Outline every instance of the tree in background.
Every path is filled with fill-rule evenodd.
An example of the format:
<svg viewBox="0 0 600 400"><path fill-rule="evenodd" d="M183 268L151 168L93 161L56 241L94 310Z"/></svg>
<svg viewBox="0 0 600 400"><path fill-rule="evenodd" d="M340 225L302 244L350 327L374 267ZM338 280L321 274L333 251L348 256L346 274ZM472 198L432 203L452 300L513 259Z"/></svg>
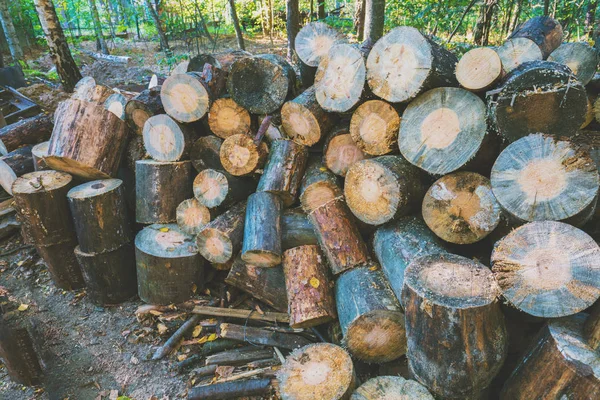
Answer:
<svg viewBox="0 0 600 400"><path fill-rule="evenodd" d="M241 50L245 50L245 46L243 37L238 18L235 4L235 0L229 0L230 11L233 25L235 30L238 46Z"/></svg>
<svg viewBox="0 0 600 400"><path fill-rule="evenodd" d="M492 20L494 16L494 12L497 4L498 4L498 0L485 0L480 9L480 13L476 25L474 33L474 42L478 45L482 46L487 46L489 42L489 37L491 29Z"/></svg>
<svg viewBox="0 0 600 400"><path fill-rule="evenodd" d="M170 50L166 35L161 25L160 19L157 11L152 5L150 0L145 0L148 10L153 20L159 36L161 50L166 51Z"/></svg>
<svg viewBox="0 0 600 400"><path fill-rule="evenodd" d="M93 23L98 46L100 51L104 54L109 54L108 48L102 32L102 27L97 7L96 6L95 0L89 0L89 5Z"/></svg>
<svg viewBox="0 0 600 400"><path fill-rule="evenodd" d="M19 61L24 61L23 52L21 47L19 41L13 22L8 9L8 0L0 0L0 19L2 26L8 45L11 55L15 63L19 65Z"/></svg>
<svg viewBox="0 0 600 400"><path fill-rule="evenodd" d="M365 0L355 0L355 9L353 23L354 30L357 36L357 40L360 42L362 41L364 36L365 14Z"/></svg>
<svg viewBox="0 0 600 400"><path fill-rule="evenodd" d="M385 15L385 0L366 0L365 7L365 24L364 39L374 42L380 38L383 34Z"/></svg>
<svg viewBox="0 0 600 400"><path fill-rule="evenodd" d="M325 4L325 0L316 0L318 1L317 14L317 19L319 19L320 20L325 18L326 17Z"/></svg>
<svg viewBox="0 0 600 400"><path fill-rule="evenodd" d="M295 47L295 39L299 29L299 0L286 0L286 19L287 41L287 56L288 60L292 61L293 59Z"/></svg>

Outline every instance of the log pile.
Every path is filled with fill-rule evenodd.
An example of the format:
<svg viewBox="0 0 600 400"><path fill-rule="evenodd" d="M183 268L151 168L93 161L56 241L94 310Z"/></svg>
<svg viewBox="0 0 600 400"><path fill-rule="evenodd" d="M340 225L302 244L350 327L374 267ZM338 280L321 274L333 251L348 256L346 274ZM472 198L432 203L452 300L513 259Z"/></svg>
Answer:
<svg viewBox="0 0 600 400"><path fill-rule="evenodd" d="M156 352L153 359L172 357L179 372L193 368L188 399L232 398L251 395L289 399L531 399L596 398L600 395L599 348L600 338L600 283L598 134L600 122L590 120L599 91L593 80L599 56L584 43L564 43L559 22L540 16L521 25L499 48L474 48L460 58L413 27L395 27L375 43L355 44L321 22L307 24L296 37L296 48L304 71L315 71L314 80L297 76L289 63L279 55L239 53L198 56L162 83L134 96L117 93L85 78L74 95L57 109L50 143L30 147L49 138L32 127L49 123L41 117L0 132L7 154L0 159L0 182L13 196L27 242L36 245L59 287L75 289L86 284L90 301L102 305L122 302L136 295L153 310L172 309L173 304L191 316ZM538 337L526 335L520 325L544 324ZM196 346L192 356L180 352L180 347ZM211 334L198 340L198 327Z"/></svg>

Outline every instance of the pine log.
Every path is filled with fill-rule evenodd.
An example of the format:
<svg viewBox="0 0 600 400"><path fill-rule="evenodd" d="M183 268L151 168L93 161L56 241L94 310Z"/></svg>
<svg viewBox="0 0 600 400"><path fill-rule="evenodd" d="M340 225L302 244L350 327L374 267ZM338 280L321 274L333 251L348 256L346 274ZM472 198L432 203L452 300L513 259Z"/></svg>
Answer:
<svg viewBox="0 0 600 400"><path fill-rule="evenodd" d="M344 343L352 355L361 360L370 363L380 363L395 360L406 353L406 341L404 323L404 316L399 303L384 275L376 264L365 264L342 274L337 280L335 286L335 292L338 315L344 339Z"/></svg>
<svg viewBox="0 0 600 400"><path fill-rule="evenodd" d="M548 61L556 62L565 65L570 68L573 73L582 84L587 85L593 77L597 69L599 58L597 51L585 42L573 42L562 44L549 55Z"/></svg>
<svg viewBox="0 0 600 400"><path fill-rule="evenodd" d="M373 251L397 298L402 302L402 290L404 283L405 270L413 259L421 256L433 254L442 254L447 252L440 240L431 232L423 221L419 217L409 216L389 223L378 228L373 237Z"/></svg>
<svg viewBox="0 0 600 400"><path fill-rule="evenodd" d="M525 37L517 37L519 38L508 39L500 46L496 50L501 60L504 73L508 73L526 62L542 60L543 56L542 52L535 42Z"/></svg>
<svg viewBox="0 0 600 400"><path fill-rule="evenodd" d="M318 343L309 345L294 351L287 357L277 375L279 382L279 392L282 400L304 400L317 399L348 400L356 385L356 377L353 363L348 353L341 347L328 343Z"/></svg>
<svg viewBox="0 0 600 400"><path fill-rule="evenodd" d="M23 175L35 171L32 153L32 146L30 145L13 151L4 156L0 157L0 185L8 194L12 194L12 185L17 178Z"/></svg>
<svg viewBox="0 0 600 400"><path fill-rule="evenodd" d="M350 400L387 400L391 399L400 400L434 400L434 398L424 386L415 381L406 379L400 376L378 376L368 380L359 387L352 395Z"/></svg>
<svg viewBox="0 0 600 400"><path fill-rule="evenodd" d="M118 304L130 299L137 295L137 284L135 254L133 243L127 243L117 249L99 253L91 253L83 252L78 245L74 251L77 259L81 268L86 286L88 296L91 302L98 305L105 305Z"/></svg>
<svg viewBox="0 0 600 400"><path fill-rule="evenodd" d="M246 200L256 187L255 181L246 177L237 177L232 175L225 171L210 169L203 169L195 178L193 184L193 189L194 195L199 203L208 208L225 207L240 201Z"/></svg>
<svg viewBox="0 0 600 400"><path fill-rule="evenodd" d="M597 167L588 154L568 140L558 140L549 135L539 134L532 134L510 144L498 157L492 169L491 178L493 193L502 207L513 216L523 221L546 220L564 221L579 226L591 218L598 196L600 181Z"/></svg>
<svg viewBox="0 0 600 400"><path fill-rule="evenodd" d="M300 246L313 245L318 244L318 242L313 227L306 214L301 208L285 209L281 217L281 237L282 249L285 250Z"/></svg>
<svg viewBox="0 0 600 400"><path fill-rule="evenodd" d="M252 122L250 113L244 108L239 105L231 98L221 98L212 103L208 116L208 124L212 132L217 136L223 139L235 134L249 134L251 130L251 126Z"/></svg>
<svg viewBox="0 0 600 400"><path fill-rule="evenodd" d="M407 102L426 90L444 86L456 86L456 79L454 73L457 62L457 57L412 27L402 26L393 29L375 43L366 62L367 74L367 81L374 94L383 99L392 103Z"/></svg>
<svg viewBox="0 0 600 400"><path fill-rule="evenodd" d="M407 355L410 369L416 380L427 387L436 396L447 399L467 399L475 397L489 385L502 366L507 353L508 339L504 318L500 306L498 287L489 269L476 261L452 254L440 255L428 255L415 259L405 271L404 287L402 296L405 312L408 346Z"/></svg>
<svg viewBox="0 0 600 400"><path fill-rule="evenodd" d="M399 156L382 156L360 161L351 166L345 177L344 192L348 207L359 220L372 225L380 225L394 218L407 215L417 208L423 197L425 188L421 181L421 172L403 158Z"/></svg>
<svg viewBox="0 0 600 400"><path fill-rule="evenodd" d="M288 305L287 294L285 288L285 278L282 267L278 266L273 268L261 268L245 263L240 256L236 257L230 270L225 280L227 284L233 286L246 292L255 298L271 306L278 311L286 312Z"/></svg>
<svg viewBox="0 0 600 400"><path fill-rule="evenodd" d="M331 129L337 120L337 116L322 109L316 98L316 90L315 86L311 86L296 98L285 103L281 110L281 116L283 128L292 140L301 145L312 146L321 140Z"/></svg>
<svg viewBox="0 0 600 400"><path fill-rule="evenodd" d="M127 145L127 137L128 133L125 123L103 107L77 100L67 100L59 105L57 110L53 133L50 139L48 154L45 160L50 168L70 173L78 177L89 180L98 179L105 179L116 175L123 152Z"/></svg>
<svg viewBox="0 0 600 400"><path fill-rule="evenodd" d="M101 106L111 94L116 93L111 88L97 84L93 77L89 76L81 79L75 86L74 91L71 97L72 100L79 100Z"/></svg>
<svg viewBox="0 0 600 400"><path fill-rule="evenodd" d="M124 120L126 116L125 112L125 108L128 101L124 95L120 93L112 93L106 100L103 105L105 109L111 112L116 115L119 119Z"/></svg>
<svg viewBox="0 0 600 400"><path fill-rule="evenodd" d="M211 216L210 210L205 206L200 203L197 199L193 198L194 199L187 199L180 203L176 210L176 222L182 232L189 235L197 235L204 227L204 226L210 222Z"/></svg>
<svg viewBox="0 0 600 400"><path fill-rule="evenodd" d="M524 37L534 41L539 47L545 59L557 48L561 45L563 38L563 30L561 24L556 20L547 16L539 16L528 20L518 25L509 38L510 39Z"/></svg>
<svg viewBox="0 0 600 400"><path fill-rule="evenodd" d="M331 274L318 246L313 244L289 249L284 252L282 265L284 270L286 286L288 296L290 320L290 328L306 328L320 325L335 320L337 316Z"/></svg>
<svg viewBox="0 0 600 400"><path fill-rule="evenodd" d="M198 252L207 260L212 263L226 263L238 254L241 249L244 235L244 223L246 211L246 203L242 202L234 205L225 212L213 220L202 229L196 236L196 243L198 248Z"/></svg>
<svg viewBox="0 0 600 400"><path fill-rule="evenodd" d="M207 136L204 136L197 139L192 146L189 155L193 165L197 172L200 172L205 169L212 169L219 170L223 169L220 159L220 150L223 140L216 136L211 135Z"/></svg>
<svg viewBox="0 0 600 400"><path fill-rule="evenodd" d="M53 119L51 115L39 114L39 115L21 120L13 124L3 127L0 131L0 154L5 155L24 145L33 145L49 139L53 129Z"/></svg>
<svg viewBox="0 0 600 400"><path fill-rule="evenodd" d="M181 303L190 299L195 292L203 286L203 278L204 274L202 258L198 255L193 237L185 234L174 224L163 225L155 224L145 228L138 233L135 239L135 256L137 268L138 292L140 299L147 303L152 304L164 305Z"/></svg>
<svg viewBox="0 0 600 400"><path fill-rule="evenodd" d="M368 156L361 150L351 135L350 129L346 123L333 128L326 138L323 149L323 164L332 172L337 175L344 177L350 167L355 163L362 160Z"/></svg>
<svg viewBox="0 0 600 400"><path fill-rule="evenodd" d="M256 345L260 345L271 346L291 350L305 346L312 342L300 335L276 332L243 325L238 325L227 323L222 323L219 328L219 337L227 339L232 339L247 342Z"/></svg>
<svg viewBox="0 0 600 400"><path fill-rule="evenodd" d="M501 208L493 194L491 185L489 180L483 176L473 172L457 172L445 176L437 180L426 193L422 203L422 212L423 218L429 228L439 237L448 242L458 244L469 244L477 242L489 235L499 224L501 217Z"/></svg>
<svg viewBox="0 0 600 400"><path fill-rule="evenodd" d="M189 391L187 400L202 400L225 399L229 399L252 396L259 396L262 398L268 398L269 394L272 390L272 382L271 378L265 378L261 379L254 379L226 382L219 382L192 388Z"/></svg>
<svg viewBox="0 0 600 400"><path fill-rule="evenodd" d="M243 134L235 134L224 140L220 148L220 160L223 167L226 171L235 176L241 176L250 174L263 167L267 158L268 148L265 142L256 143L250 136Z"/></svg>
<svg viewBox="0 0 600 400"><path fill-rule="evenodd" d="M73 239L54 244L42 246L36 244L36 250L44 262L47 267L53 282L59 288L65 290L73 290L83 288L85 284L79 264L74 254L74 250L77 245L76 240Z"/></svg>
<svg viewBox="0 0 600 400"><path fill-rule="evenodd" d="M264 171L258 183L257 191L262 192L268 192L278 196L282 199L284 206L288 207L296 201L299 189L305 170L308 159L308 149L304 146L292 141L283 139L274 141L271 145L268 161L265 166Z"/></svg>
<svg viewBox="0 0 600 400"><path fill-rule="evenodd" d="M353 113L349 130L352 138L363 152L370 155L383 155L392 152L396 147L399 127L401 119L397 111L388 103L382 100L369 100L360 105Z"/></svg>
<svg viewBox="0 0 600 400"><path fill-rule="evenodd" d="M178 161L187 157L191 148L195 134L190 126L178 123L166 114L160 114L148 118L144 126L142 134L146 151L155 161L168 162Z"/></svg>
<svg viewBox="0 0 600 400"><path fill-rule="evenodd" d="M584 87L575 77L569 68L561 64L545 61L533 61L521 65L506 76L501 87L495 91L488 93L488 111L493 128L506 139L511 142L529 134L541 132L548 134L567 137L575 135L584 121L587 108L587 96Z"/></svg>
<svg viewBox="0 0 600 400"><path fill-rule="evenodd" d="M487 131L485 103L474 94L466 90L458 88L437 88L423 94L409 104L403 115L398 141L401 154L411 163L432 174L443 175L459 169L475 156L480 148Z"/></svg>
<svg viewBox="0 0 600 400"><path fill-rule="evenodd" d="M164 113L164 111L160 95L161 90L161 86L155 86L155 87L145 90L132 99L127 102L125 109L126 120L130 129L138 135L142 134L146 120L152 116Z"/></svg>
<svg viewBox="0 0 600 400"><path fill-rule="evenodd" d="M323 22L309 22L300 29L295 38L295 49L298 56L303 63L311 67L318 67L322 59L327 57L329 50L333 45L348 42L345 36L325 23Z"/></svg>
<svg viewBox="0 0 600 400"><path fill-rule="evenodd" d="M176 209L181 202L193 196L192 185L191 163L187 161L175 162L158 162L151 160L138 160L136 164L136 221L144 224L176 222Z"/></svg>
<svg viewBox="0 0 600 400"><path fill-rule="evenodd" d="M210 91L206 82L202 79L198 73L192 72L191 73L170 75L161 86L160 95L163 107L166 113L178 122L187 123L198 121L207 114L212 100Z"/></svg>
<svg viewBox="0 0 600 400"><path fill-rule="evenodd" d="M48 246L70 241L75 242L76 238L66 195L72 185L72 177L66 173L55 171L41 171L26 174L18 178L13 185L13 193L16 209L22 224L22 231L25 242L39 246Z"/></svg>
<svg viewBox="0 0 600 400"><path fill-rule="evenodd" d="M35 171L40 171L49 169L45 161L45 158L48 154L49 141L46 141L33 146L32 150L32 157Z"/></svg>
<svg viewBox="0 0 600 400"><path fill-rule="evenodd" d="M472 49L465 53L461 58L456 66L456 78L459 84L464 88L468 90L477 92L486 90L491 88L499 81L503 74L502 63L501 59L497 52L490 48L481 47Z"/></svg>
<svg viewBox="0 0 600 400"><path fill-rule="evenodd" d="M256 192L248 197L245 218L243 243L241 257L244 262L260 267L273 267L280 264L282 259L281 238L281 212L283 208L283 204L280 198L275 194L267 192Z"/></svg>
<svg viewBox="0 0 600 400"><path fill-rule="evenodd" d="M228 93L235 102L246 109L251 113L258 114L269 114L280 108L288 97L293 94L296 79L294 70L283 57L272 54L263 54L250 57L244 57L234 62L229 73L227 84Z"/></svg>
<svg viewBox="0 0 600 400"><path fill-rule="evenodd" d="M116 179L110 179L89 182L75 187L67 193L70 208L81 253L101 253L113 251L132 241L133 235L130 225L125 196L123 181Z"/></svg>
<svg viewBox="0 0 600 400"><path fill-rule="evenodd" d="M505 299L514 307L531 315L546 318L567 316L583 310L592 305L600 296L600 271L597 267L600 262L600 246L586 233L568 224L551 221L535 221L522 226L514 230L496 244L491 257L492 269Z"/></svg>

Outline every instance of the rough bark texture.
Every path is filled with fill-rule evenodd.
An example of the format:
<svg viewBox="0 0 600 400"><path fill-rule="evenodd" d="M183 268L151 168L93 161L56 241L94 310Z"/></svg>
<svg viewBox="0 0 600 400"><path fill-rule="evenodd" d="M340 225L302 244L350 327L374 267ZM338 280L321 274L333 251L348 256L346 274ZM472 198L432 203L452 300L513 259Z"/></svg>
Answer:
<svg viewBox="0 0 600 400"><path fill-rule="evenodd" d="M196 241L199 253L207 260L212 263L226 263L238 254L242 247L244 232L244 223L246 211L246 203L242 202L234 205L225 212L206 225L202 231L196 237Z"/></svg>
<svg viewBox="0 0 600 400"><path fill-rule="evenodd" d="M188 394L188 400L206 400L243 397L252 396L269 396L269 393L272 392L272 383L270 378L264 378L262 379L252 379L240 381L223 382L192 388Z"/></svg>
<svg viewBox="0 0 600 400"><path fill-rule="evenodd" d="M192 164L197 171L200 172L205 169L223 170L223 167L220 160L220 150L223 140L216 136L210 135L201 137L194 142L190 151L190 157Z"/></svg>
<svg viewBox="0 0 600 400"><path fill-rule="evenodd" d="M161 98L160 99L161 86L157 86L143 91L135 97L128 101L125 107L125 118L130 129L138 135L142 134L144 125L147 119L155 115L164 113Z"/></svg>
<svg viewBox="0 0 600 400"><path fill-rule="evenodd" d="M45 157L47 156L49 143L50 142L46 141L33 146L32 151L32 158L34 163L34 167L35 171L45 170L49 169L45 161Z"/></svg>
<svg viewBox="0 0 600 400"><path fill-rule="evenodd" d="M547 16L539 16L531 19L521 24L514 30L509 39L523 37L533 40L538 45L542 51L544 60L557 48L561 45L563 38L563 32L561 24L557 21Z"/></svg>
<svg viewBox="0 0 600 400"><path fill-rule="evenodd" d="M84 288L85 284L79 264L74 254L74 250L77 245L76 239L46 246L36 246L37 252L44 261L47 267L54 284L60 289L67 290L74 290Z"/></svg>
<svg viewBox="0 0 600 400"><path fill-rule="evenodd" d="M242 260L250 264L260 267L273 267L280 264L282 255L281 244L281 213L283 206L281 199L275 194L267 192L257 192L249 196L246 209L244 228L244 237L241 256Z"/></svg>
<svg viewBox="0 0 600 400"><path fill-rule="evenodd" d="M3 127L0 131L0 153L5 154L9 153L25 145L33 145L45 141L49 139L53 129L53 120L52 115L40 114L36 116L24 119L13 124Z"/></svg>

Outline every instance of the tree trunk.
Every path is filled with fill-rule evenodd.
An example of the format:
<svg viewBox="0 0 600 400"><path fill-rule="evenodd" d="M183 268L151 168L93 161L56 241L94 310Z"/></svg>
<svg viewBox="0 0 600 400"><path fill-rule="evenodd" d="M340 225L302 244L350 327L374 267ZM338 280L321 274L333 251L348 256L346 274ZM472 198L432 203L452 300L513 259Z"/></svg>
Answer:
<svg viewBox="0 0 600 400"><path fill-rule="evenodd" d="M596 9L598 4L598 0L590 0L586 13L585 22L585 31L587 35L591 38L592 38L593 28L595 24L595 19Z"/></svg>
<svg viewBox="0 0 600 400"><path fill-rule="evenodd" d="M365 0L355 0L355 11L353 23L354 27L357 37L357 42L362 42L364 37L365 17Z"/></svg>
<svg viewBox="0 0 600 400"><path fill-rule="evenodd" d="M514 17L511 24L510 23L509 31L514 31L518 23L521 11L522 11L522 6L523 0L517 0L516 8L515 10Z"/></svg>
<svg viewBox="0 0 600 400"><path fill-rule="evenodd" d="M231 18L235 29L238 46L241 50L245 50L245 46L244 41L237 14L234 0L229 0Z"/></svg>
<svg viewBox="0 0 600 400"><path fill-rule="evenodd" d="M377 41L383 34L385 15L385 0L366 0L365 5L365 21L364 32L365 40L369 40L373 43Z"/></svg>
<svg viewBox="0 0 600 400"><path fill-rule="evenodd" d="M474 40L477 45L487 46L489 38L489 34L491 29L492 20L493 16L498 0L486 0L484 4L482 4L476 26L474 34Z"/></svg>
<svg viewBox="0 0 600 400"><path fill-rule="evenodd" d="M0 22L1 22L5 37L7 41L11 55L14 61L17 65L19 61L24 61L23 52L18 39L17 33L13 24L13 21L8 8L8 0L0 0Z"/></svg>
<svg viewBox="0 0 600 400"><path fill-rule="evenodd" d="M543 14L544 16L548 16L549 15L550 1L551 0L544 0L544 5Z"/></svg>
<svg viewBox="0 0 600 400"><path fill-rule="evenodd" d="M299 30L299 0L287 0L286 3L287 6L286 11L286 23L288 43L287 44L287 55L288 61L292 62L294 54L295 46L295 42L296 36Z"/></svg>
<svg viewBox="0 0 600 400"><path fill-rule="evenodd" d="M317 0L318 2L317 15L317 19L320 20L325 18L326 17L325 6L325 0Z"/></svg>
<svg viewBox="0 0 600 400"><path fill-rule="evenodd" d="M76 64L73 59L53 4L51 0L35 0L34 2L49 48L52 60L56 67L65 91L72 92L76 84L82 77Z"/></svg>
<svg viewBox="0 0 600 400"><path fill-rule="evenodd" d="M159 37L161 50L166 51L170 50L166 35L161 25L160 19L156 9L152 5L150 0L145 0L147 8L148 8L152 18L154 21Z"/></svg>
<svg viewBox="0 0 600 400"><path fill-rule="evenodd" d="M478 0L472 0L469 4L465 9L458 22L456 26L450 35L446 42L450 42L460 27L464 19L474 5L477 1Z"/></svg>
<svg viewBox="0 0 600 400"><path fill-rule="evenodd" d="M109 54L108 50L102 31L102 27L100 19L95 0L88 0L89 5L95 32L97 40L99 44L100 49L103 54Z"/></svg>

